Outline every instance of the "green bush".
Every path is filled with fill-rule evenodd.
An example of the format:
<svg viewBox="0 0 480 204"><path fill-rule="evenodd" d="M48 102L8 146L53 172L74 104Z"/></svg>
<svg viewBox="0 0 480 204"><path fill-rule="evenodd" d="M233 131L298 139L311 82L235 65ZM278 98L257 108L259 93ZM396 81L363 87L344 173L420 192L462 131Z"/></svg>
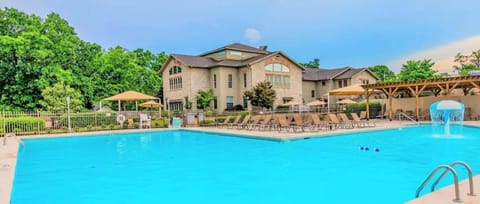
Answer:
<svg viewBox="0 0 480 204"><path fill-rule="evenodd" d="M0 126L3 128L5 125L5 131L8 133L21 133L30 132L28 133L43 131L45 128L45 122L46 121L41 118L33 117L18 117L14 118L0 118Z"/></svg>
<svg viewBox="0 0 480 204"><path fill-rule="evenodd" d="M117 115L117 113L107 113L109 114L103 113L71 113L70 116L71 126L74 127L78 127L83 128L89 126L103 126L116 125L117 123L116 119ZM68 117L66 113L59 118L61 126L68 126Z"/></svg>
<svg viewBox="0 0 480 204"><path fill-rule="evenodd" d="M346 112L348 116L349 114L350 113L355 113L360 114L361 111L366 111L366 103L363 102L361 103L347 104L345 114ZM378 115L380 114L381 110L381 104L377 101L372 101L374 102L370 102L369 105L370 118L373 119Z"/></svg>
<svg viewBox="0 0 480 204"><path fill-rule="evenodd" d="M278 105L276 108L276 111L282 112L289 111L290 110L289 106L282 105Z"/></svg>
<svg viewBox="0 0 480 204"><path fill-rule="evenodd" d="M160 119L155 119L150 122L152 122L152 126L156 128L164 128L168 127L169 123L170 122L166 119L162 119L164 118Z"/></svg>

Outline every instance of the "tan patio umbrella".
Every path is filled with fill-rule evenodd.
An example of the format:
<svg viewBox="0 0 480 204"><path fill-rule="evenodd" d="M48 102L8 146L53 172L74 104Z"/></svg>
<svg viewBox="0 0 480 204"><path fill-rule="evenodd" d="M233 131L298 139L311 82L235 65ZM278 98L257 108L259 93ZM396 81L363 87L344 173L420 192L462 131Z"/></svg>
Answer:
<svg viewBox="0 0 480 204"><path fill-rule="evenodd" d="M338 104L347 104L358 103L350 99L344 99L340 101L335 102Z"/></svg>
<svg viewBox="0 0 480 204"><path fill-rule="evenodd" d="M329 94L330 96L335 95L361 95L365 94L365 89L360 85L362 84L355 84L345 87L336 89L329 91Z"/></svg>
<svg viewBox="0 0 480 204"><path fill-rule="evenodd" d="M148 100L154 100L159 98L141 93L134 91L128 91L121 93L102 100L111 101L118 101L118 109L120 112L121 108L121 101L129 101Z"/></svg>
<svg viewBox="0 0 480 204"><path fill-rule="evenodd" d="M316 106L325 105L326 103L322 101L318 100L314 100L314 101L308 103L305 105L312 106Z"/></svg>
<svg viewBox="0 0 480 204"><path fill-rule="evenodd" d="M139 104L140 107L153 108L159 108L163 107L163 105L154 101L149 101Z"/></svg>

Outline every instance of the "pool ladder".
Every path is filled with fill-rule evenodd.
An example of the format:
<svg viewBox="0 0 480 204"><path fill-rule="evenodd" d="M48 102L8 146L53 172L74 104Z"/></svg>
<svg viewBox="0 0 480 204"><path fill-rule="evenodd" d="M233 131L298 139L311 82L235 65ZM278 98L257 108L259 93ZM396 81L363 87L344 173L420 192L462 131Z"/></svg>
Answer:
<svg viewBox="0 0 480 204"><path fill-rule="evenodd" d="M435 168L420 186L417 190L416 193L416 197L418 198L420 194L420 193L423 189L436 174L439 170L444 169L446 170L437 178L437 180L432 184L431 188L431 192L435 191L435 188L438 184L450 170L454 177L455 193L455 197L453 200L454 202L461 203L462 201L460 197L459 187L458 180L458 176L454 168L457 164L458 165L464 166L468 173L469 179L469 196L475 196L474 189L473 178L473 174L471 168L467 163L460 161L456 161L448 165L440 165Z"/></svg>

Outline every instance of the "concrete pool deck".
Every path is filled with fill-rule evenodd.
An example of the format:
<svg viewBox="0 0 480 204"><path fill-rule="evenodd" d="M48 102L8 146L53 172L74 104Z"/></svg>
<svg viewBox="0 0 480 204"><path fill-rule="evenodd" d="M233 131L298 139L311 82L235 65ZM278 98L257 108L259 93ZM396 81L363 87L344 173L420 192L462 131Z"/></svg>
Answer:
<svg viewBox="0 0 480 204"><path fill-rule="evenodd" d="M283 141L293 140L314 137L322 137L347 134L351 133L396 128L400 128L407 125L416 124L409 121L375 121L377 127L367 128L339 129L332 131L303 132L297 133L289 133L274 131L255 131L208 127L184 128L190 130L202 131L216 133L228 133L232 135L253 138ZM6 145L3 145L3 138L1 138L0 151L0 204L9 204L13 182L19 143L14 137L8 137L6 141ZM408 202L408 204L436 203L452 203L453 195L453 185L451 185L417 199ZM123 130L96 132L74 133L67 134L49 135L23 136L18 138L26 139L33 138L46 138L86 136L100 134L110 134L125 133L140 132L167 131L172 129L137 129L133 130ZM461 186L461 192L464 203L480 203L480 191L476 190L477 196L469 198L466 195L467 187ZM463 124L469 125L480 126L480 121L468 121ZM475 178L476 186L480 187L480 175ZM465 181L462 181L462 185L466 185ZM411 189L413 193L417 189Z"/></svg>

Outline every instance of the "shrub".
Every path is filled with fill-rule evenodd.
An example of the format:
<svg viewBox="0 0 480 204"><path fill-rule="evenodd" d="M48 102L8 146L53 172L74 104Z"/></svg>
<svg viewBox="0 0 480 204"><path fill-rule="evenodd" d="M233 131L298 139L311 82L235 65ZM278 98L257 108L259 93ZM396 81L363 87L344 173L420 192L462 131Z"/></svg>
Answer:
<svg viewBox="0 0 480 204"><path fill-rule="evenodd" d="M285 111L289 111L289 106L284 105L280 105L276 107L276 111L285 112Z"/></svg>
<svg viewBox="0 0 480 204"><path fill-rule="evenodd" d="M346 109L345 113L350 113L354 112L355 113L360 114L361 111L365 111L366 109L366 103L362 102L363 103L348 104L346 105ZM372 119L376 117L381 111L381 105L378 101L374 101L369 103L370 118Z"/></svg>
<svg viewBox="0 0 480 204"><path fill-rule="evenodd" d="M35 132L43 131L45 128L45 122L46 121L41 118L35 117L17 117L13 118L8 118L0 119L0 125L1 127L5 126L5 131L8 133L14 132L14 133Z"/></svg>
<svg viewBox="0 0 480 204"><path fill-rule="evenodd" d="M240 104L236 104L238 105L235 105L231 107L228 107L224 110L227 111L243 111L244 109L242 105Z"/></svg>

